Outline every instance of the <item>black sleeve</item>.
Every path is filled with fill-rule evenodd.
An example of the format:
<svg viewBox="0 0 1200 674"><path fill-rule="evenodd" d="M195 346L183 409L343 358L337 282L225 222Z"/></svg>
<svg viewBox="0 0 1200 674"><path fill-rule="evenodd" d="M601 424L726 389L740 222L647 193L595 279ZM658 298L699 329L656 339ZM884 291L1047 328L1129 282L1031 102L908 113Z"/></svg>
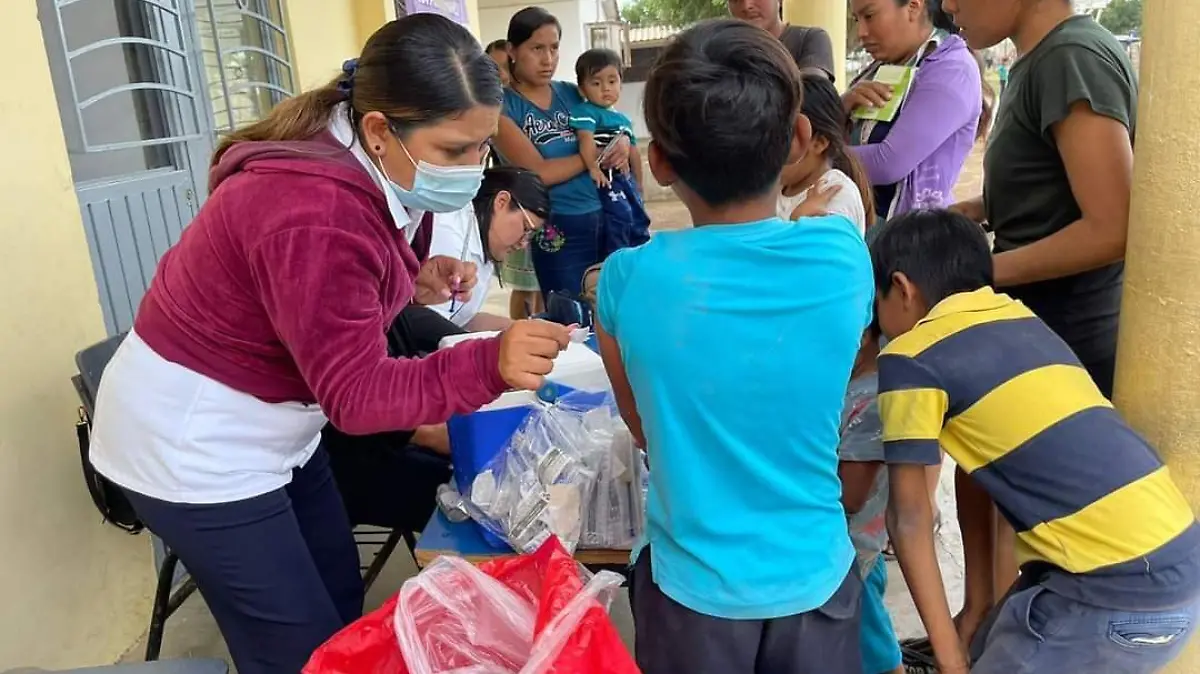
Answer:
<svg viewBox="0 0 1200 674"><path fill-rule="evenodd" d="M1130 82L1118 64L1113 62L1097 51L1073 44L1064 44L1043 55L1037 69L1040 106L1035 110L1041 131L1047 134L1053 126L1067 117L1074 103L1085 102L1095 113L1114 119L1132 131L1136 102L1136 91L1134 83Z"/></svg>
<svg viewBox="0 0 1200 674"><path fill-rule="evenodd" d="M418 305L409 305L397 317L388 332L389 355L394 358L417 358L436 351L439 343L444 337L466 333L466 331L430 308Z"/></svg>

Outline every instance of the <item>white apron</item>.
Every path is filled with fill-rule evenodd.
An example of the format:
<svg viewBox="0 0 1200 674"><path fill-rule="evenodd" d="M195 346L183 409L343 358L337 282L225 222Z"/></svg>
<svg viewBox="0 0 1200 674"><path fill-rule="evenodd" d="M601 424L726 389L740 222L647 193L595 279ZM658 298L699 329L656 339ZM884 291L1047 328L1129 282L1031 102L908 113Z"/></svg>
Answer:
<svg viewBox="0 0 1200 674"><path fill-rule="evenodd" d="M211 504L243 500L281 488L290 482L292 470L305 464L318 447L321 430L328 420L318 405L297 403L270 404L160 357L132 330L119 348L103 374L97 398L90 456L97 471L117 484L145 496L172 503Z"/></svg>

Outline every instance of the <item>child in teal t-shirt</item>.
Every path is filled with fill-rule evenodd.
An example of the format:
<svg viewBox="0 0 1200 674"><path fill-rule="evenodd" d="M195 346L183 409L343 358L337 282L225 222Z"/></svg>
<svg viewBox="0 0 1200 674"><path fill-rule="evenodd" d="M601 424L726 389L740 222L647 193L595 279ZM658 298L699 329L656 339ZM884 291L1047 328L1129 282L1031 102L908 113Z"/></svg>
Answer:
<svg viewBox="0 0 1200 674"><path fill-rule="evenodd" d="M642 164L630 118L613 108L619 100L622 84L620 56L611 50L592 49L582 53L576 63L577 80L584 100L570 109L569 125L578 137L580 154L597 189L606 220L602 243L602 254L606 256L619 249L642 244L649 240L649 219L641 196ZM604 151L612 141L623 134L630 139L630 166L623 170L606 170L600 167Z"/></svg>
<svg viewBox="0 0 1200 674"><path fill-rule="evenodd" d="M779 41L757 27L733 19L704 22L676 36L649 76L644 96L650 130L649 167L660 184L669 185L691 213L694 228L657 234L648 244L615 252L600 271L597 305L599 346L621 414L648 455L650 470L645 544L635 553L631 588L638 665L645 674L808 674L863 671L858 632L861 588L838 479L839 421L860 339L869 322L874 283L866 246L854 225L843 216L816 217L799 227L775 216L782 168L806 152L812 133L799 111L802 98L797 67Z"/></svg>

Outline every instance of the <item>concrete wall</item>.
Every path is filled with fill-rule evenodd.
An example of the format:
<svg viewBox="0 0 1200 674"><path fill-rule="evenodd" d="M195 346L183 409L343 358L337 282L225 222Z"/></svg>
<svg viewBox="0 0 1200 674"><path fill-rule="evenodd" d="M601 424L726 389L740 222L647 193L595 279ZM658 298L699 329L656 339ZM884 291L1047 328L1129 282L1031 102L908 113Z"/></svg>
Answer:
<svg viewBox="0 0 1200 674"><path fill-rule="evenodd" d="M359 34L365 24L360 24L357 9L367 9L367 3L348 0L286 0L290 43L299 89L306 90L325 84L339 73L345 59L359 56L363 42L367 36Z"/></svg>
<svg viewBox="0 0 1200 674"><path fill-rule="evenodd" d="M364 43L377 28L396 17L394 0L286 0L291 46L300 89L305 90L325 83L337 75L346 59L358 56ZM471 32L481 39L479 26L481 21L478 0L465 0Z"/></svg>
<svg viewBox="0 0 1200 674"><path fill-rule="evenodd" d="M638 138L649 138L649 132L645 122L642 107L645 86L644 82L624 82L622 86L621 97L615 108L627 116L633 123L634 131Z"/></svg>
<svg viewBox="0 0 1200 674"><path fill-rule="evenodd" d="M5 540L0 570L0 670L23 665L57 668L114 661L145 630L153 585L148 538L129 536L101 523L83 485L73 430L78 402L70 381L75 351L104 337L98 297L34 2L13 2L4 4L4 39L0 41L0 61L21 66L9 68L6 85L0 92L0 155L10 159L0 164L0 237L10 254L0 270L0 412L0 540Z"/></svg>

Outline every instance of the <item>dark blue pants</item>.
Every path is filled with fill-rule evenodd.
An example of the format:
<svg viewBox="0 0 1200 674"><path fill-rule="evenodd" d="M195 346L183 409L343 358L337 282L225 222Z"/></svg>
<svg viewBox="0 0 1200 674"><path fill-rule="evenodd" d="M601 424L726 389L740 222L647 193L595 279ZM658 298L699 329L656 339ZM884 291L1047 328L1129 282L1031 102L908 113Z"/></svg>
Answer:
<svg viewBox="0 0 1200 674"><path fill-rule="evenodd" d="M173 504L126 491L138 515L179 557L196 582L225 639L239 674L296 674L319 645L362 613L363 593L357 550L343 503L333 479L326 452L320 448L307 464L293 472L293 480L287 487L242 501L209 505Z"/></svg>
<svg viewBox="0 0 1200 674"><path fill-rule="evenodd" d="M573 296L579 296L583 274L588 267L602 260L602 241L605 217L602 210L580 215L554 214L553 209L549 223L531 244L535 272L544 297L553 291L563 292Z"/></svg>
<svg viewBox="0 0 1200 674"><path fill-rule="evenodd" d="M650 221L634 181L630 175L620 171L610 171L610 186L599 188L599 194L605 218L602 254L604 258L616 251L624 248L641 245L649 241L649 231Z"/></svg>

